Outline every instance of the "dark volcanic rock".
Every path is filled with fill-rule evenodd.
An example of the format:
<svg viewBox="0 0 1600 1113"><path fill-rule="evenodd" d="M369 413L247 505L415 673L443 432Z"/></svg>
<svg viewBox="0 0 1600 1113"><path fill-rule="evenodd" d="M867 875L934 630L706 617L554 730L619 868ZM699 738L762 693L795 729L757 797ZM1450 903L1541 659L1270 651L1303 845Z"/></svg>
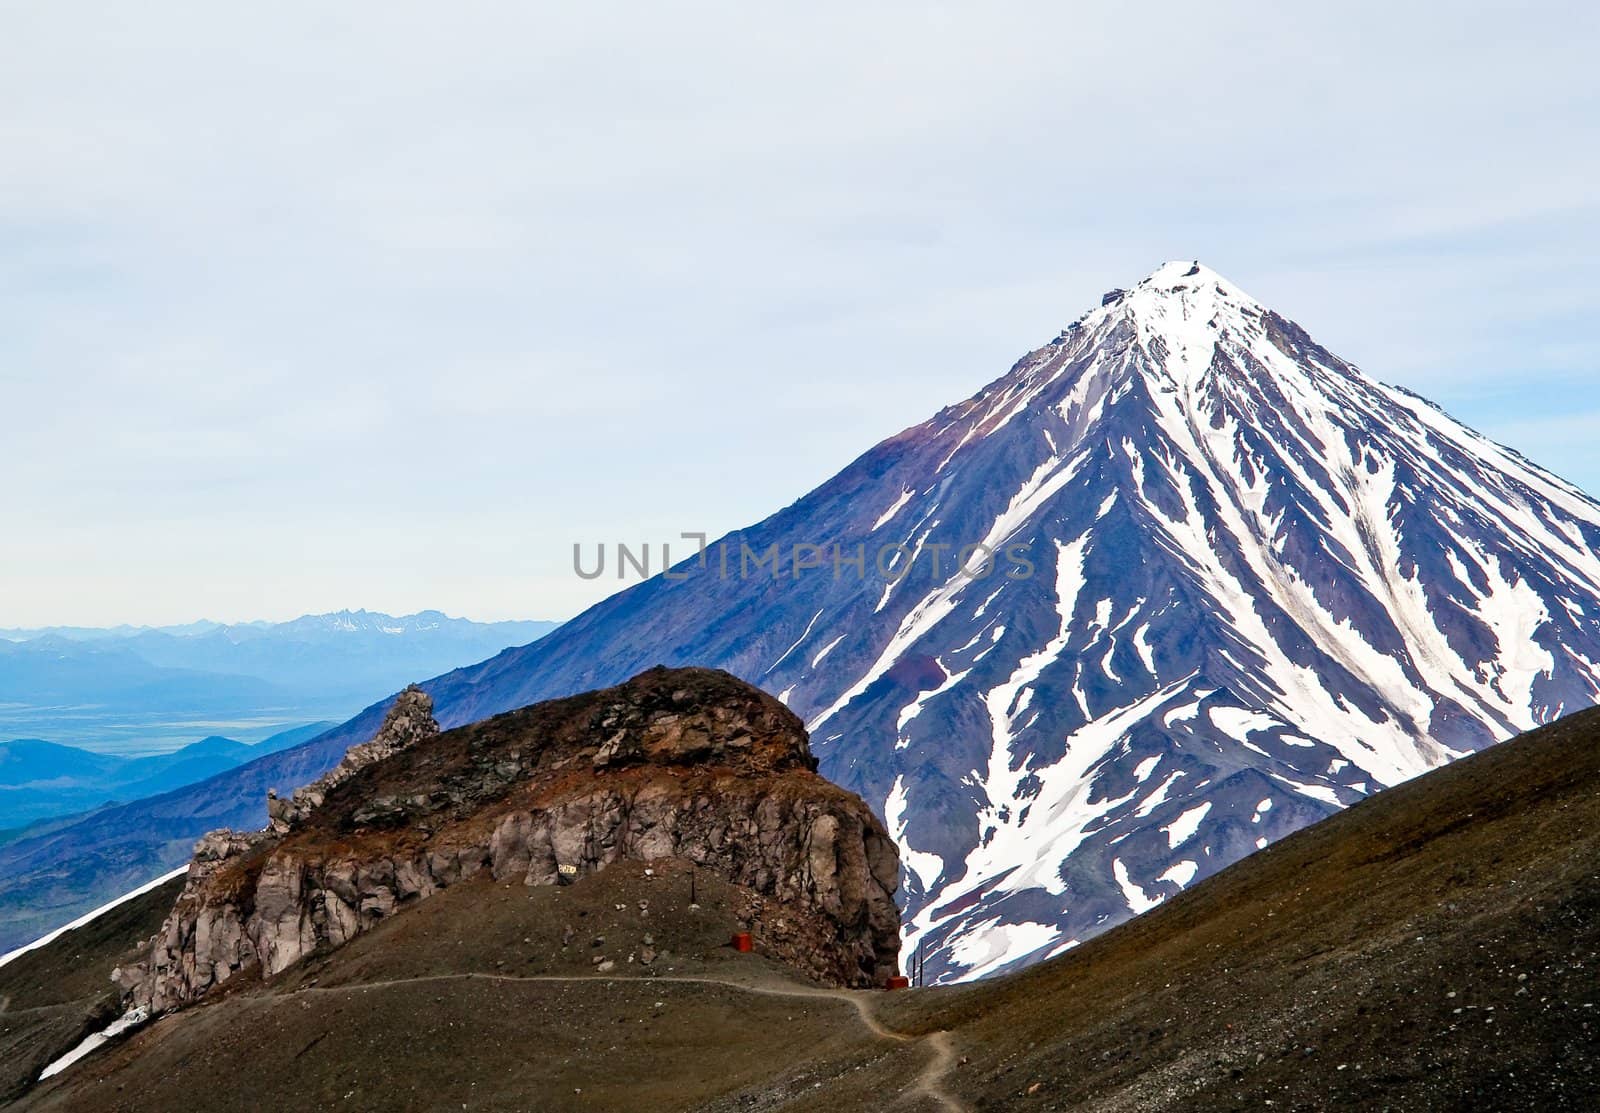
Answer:
<svg viewBox="0 0 1600 1113"><path fill-rule="evenodd" d="M370 741L350 748L337 766L313 783L295 791L290 799L279 798L274 789L268 792L268 807L269 826L275 834L285 834L302 823L324 800L330 791L350 779L363 769L438 734L441 728L433 716L433 700L415 684L402 691L391 706L379 731Z"/></svg>
<svg viewBox="0 0 1600 1113"><path fill-rule="evenodd" d="M221 831L202 839L184 892L150 950L148 964L122 972L129 1003L159 1012L181 1006L241 973L278 974L317 949L339 946L409 903L486 869L497 879L543 886L623 860L687 859L781 904L788 913L761 933L766 951L811 976L842 985L870 985L897 971L899 917L893 898L900 869L895 845L862 800L819 777L802 723L778 701L722 672L654 669L619 687L529 707L444 734L433 734L425 696L401 699L373 743L355 749L339 770L275 811L273 830L249 835Z"/></svg>

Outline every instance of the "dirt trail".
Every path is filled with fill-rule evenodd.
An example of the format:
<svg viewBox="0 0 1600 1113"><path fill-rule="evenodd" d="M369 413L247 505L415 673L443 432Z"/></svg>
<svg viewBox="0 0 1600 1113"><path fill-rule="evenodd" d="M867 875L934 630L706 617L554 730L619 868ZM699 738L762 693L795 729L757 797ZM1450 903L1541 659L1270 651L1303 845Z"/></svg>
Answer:
<svg viewBox="0 0 1600 1113"><path fill-rule="evenodd" d="M943 1086L956 1060L948 1031L940 1031L919 1037L895 1031L880 1023L872 1008L873 991L797 987L789 984L703 976L612 977L603 975L506 975L466 972L327 986L301 987L287 995L345 993L396 986L470 980L504 983L592 983L653 985L662 983L714 985L763 996L836 1000L851 1004L864 1026L876 1037L896 1043L924 1043L932 1052L909 1093L924 1096L948 1113L967 1113L968 1107Z"/></svg>
<svg viewBox="0 0 1600 1113"><path fill-rule="evenodd" d="M941 1030L921 1038L932 1050L932 1054L917 1079L915 1091L921 1093L944 1109L953 1113L966 1113L967 1106L944 1088L944 1082L956 1062L949 1032Z"/></svg>

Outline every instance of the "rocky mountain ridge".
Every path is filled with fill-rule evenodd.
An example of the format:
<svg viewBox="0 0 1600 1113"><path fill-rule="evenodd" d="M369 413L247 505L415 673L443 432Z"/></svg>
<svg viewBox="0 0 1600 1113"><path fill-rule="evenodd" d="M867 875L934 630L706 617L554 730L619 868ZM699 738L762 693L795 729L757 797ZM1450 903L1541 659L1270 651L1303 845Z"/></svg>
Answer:
<svg viewBox="0 0 1600 1113"><path fill-rule="evenodd" d="M240 975L272 977L317 950L338 947L409 904L482 871L529 885L548 885L584 876L619 860L686 859L781 905L784 914L761 926L764 949L811 977L839 985L875 985L897 971L899 918L894 899L899 867L894 842L861 800L818 777L802 723L777 701L723 673L697 669L654 669L616 688L534 706L440 735L426 694L403 692L374 740L354 749L340 769L290 799L271 802L273 828L257 833L217 832L201 840L183 892L144 962L118 971L127 1006L157 1014L189 1003Z"/></svg>

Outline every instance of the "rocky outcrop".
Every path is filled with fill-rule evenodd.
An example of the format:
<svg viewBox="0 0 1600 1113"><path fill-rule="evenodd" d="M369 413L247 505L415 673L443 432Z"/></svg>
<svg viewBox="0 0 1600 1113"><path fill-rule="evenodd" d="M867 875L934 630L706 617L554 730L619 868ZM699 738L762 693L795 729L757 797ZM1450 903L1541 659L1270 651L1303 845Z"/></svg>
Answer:
<svg viewBox="0 0 1600 1113"><path fill-rule="evenodd" d="M817 979L840 985L874 985L897 971L899 916L893 898L899 872L896 846L862 800L819 777L802 723L778 701L722 672L654 669L618 687L527 708L439 735L420 692L404 694L377 738L330 775L275 809L273 829L250 836L224 832L202 839L184 891L142 967L121 972L128 1005L160 1012L184 1005L241 973L271 977L317 950L340 945L411 903L480 872L542 886L602 869L615 860L687 859L784 906L785 915L755 928L763 950Z"/></svg>
<svg viewBox="0 0 1600 1113"><path fill-rule="evenodd" d="M433 716L433 701L419 686L411 685L399 694L388 712L381 728L370 741L351 747L337 766L316 781L295 791L290 799L279 798L274 790L269 790L267 806L270 830L276 834L285 834L303 822L315 808L321 805L329 791L348 780L363 769L438 734L441 728Z"/></svg>

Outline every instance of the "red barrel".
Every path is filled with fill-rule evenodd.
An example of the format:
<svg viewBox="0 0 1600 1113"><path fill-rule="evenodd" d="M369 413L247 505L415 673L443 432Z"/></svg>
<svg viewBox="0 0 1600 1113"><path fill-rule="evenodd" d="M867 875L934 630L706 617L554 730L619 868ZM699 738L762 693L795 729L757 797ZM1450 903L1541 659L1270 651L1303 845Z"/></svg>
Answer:
<svg viewBox="0 0 1600 1113"><path fill-rule="evenodd" d="M750 933L746 932L734 933L731 944L735 950L744 953L748 953L752 951L753 947L752 937Z"/></svg>
<svg viewBox="0 0 1600 1113"><path fill-rule="evenodd" d="M905 989L909 987L909 978L905 976L897 975L888 977L885 987L886 990L894 990Z"/></svg>

